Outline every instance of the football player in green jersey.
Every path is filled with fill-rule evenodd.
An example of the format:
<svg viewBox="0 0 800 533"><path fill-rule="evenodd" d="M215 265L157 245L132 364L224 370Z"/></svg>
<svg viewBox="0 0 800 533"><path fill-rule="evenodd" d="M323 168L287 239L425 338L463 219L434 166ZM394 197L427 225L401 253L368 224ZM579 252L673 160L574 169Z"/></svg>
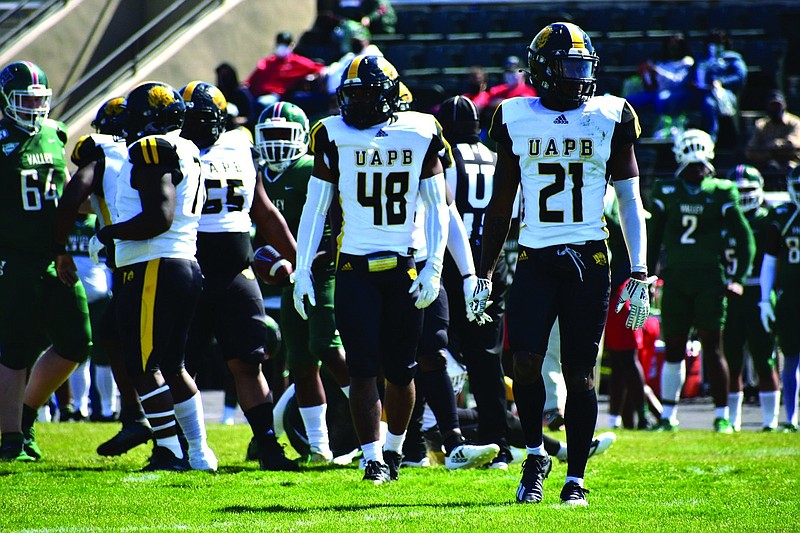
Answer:
<svg viewBox="0 0 800 533"><path fill-rule="evenodd" d="M0 105L3 115L0 125L0 168L4 179L0 188L0 336L0 429L2 436L0 459L26 461L40 459L41 453L34 439L33 424L38 410L89 354L91 335L86 294L64 245L56 242L53 233L55 211L68 174L65 155L66 131L62 124L47 118L52 93L46 76L40 67L26 60L7 65L0 73ZM72 274L61 277L56 272L62 270Z"/></svg>
<svg viewBox="0 0 800 533"><path fill-rule="evenodd" d="M759 273L764 251L764 237L769 221L769 211L764 203L763 178L754 166L739 164L727 174L727 179L735 184L739 192L739 204L753 232L757 246L752 272L744 281L744 292L742 296L729 298L723 338L724 353L729 366L729 395L730 421L735 432L741 430L741 414L744 396L742 378L742 371L745 357L744 348L746 342L758 378L759 396L763 417L763 430L774 431L778 426L779 402L779 383L776 369L777 361L775 355L775 336L763 327L760 321L758 303L761 298L759 283ZM738 265L736 253L736 239L730 236L725 249L726 277L735 275Z"/></svg>
<svg viewBox="0 0 800 533"><path fill-rule="evenodd" d="M696 328L709 371L708 377L715 406L714 430L718 432L732 433L728 407L728 368L722 352L721 333L725 318L726 294L742 297L744 281L752 265L755 248L753 235L738 204L738 191L733 183L713 177L714 142L706 132L690 128L677 137L673 148L678 166L674 178L657 181L653 187L651 217L648 226L648 264L652 273L659 262L663 245L664 257L660 272L664 282L662 306L662 330L666 345L665 362L662 372L662 417L655 429L671 431L677 428L677 405L685 379L685 363L686 347L691 327ZM725 245L724 231L736 240L737 267L727 283L722 258Z"/></svg>
<svg viewBox="0 0 800 533"><path fill-rule="evenodd" d="M324 363L346 395L349 394L349 377L345 363L342 343L335 325L333 306L334 286L334 268L330 226L326 223L322 242L312 268L317 305L308 307L309 321L304 320L295 312L291 286L285 287L282 292L280 326L286 349L287 366L294 380L299 411L307 431L310 451L308 461L328 463L333 460L326 417L327 400L320 374L320 362ZM309 121L301 108L291 103L279 102L268 106L260 115L256 128L256 146L264 164L260 168L260 175L267 194L283 215L296 238L314 158L307 154Z"/></svg>
<svg viewBox="0 0 800 533"><path fill-rule="evenodd" d="M787 187L791 201L775 207L771 215L770 223L764 234L765 244L764 257L761 265L760 282L762 299L759 304L762 324L768 331L775 327L779 345L784 355L784 363L781 375L787 420L785 430L795 433L798 429L798 381L800 381L800 334L796 325L800 322L800 260L800 220L798 216L800 203L800 166L789 171L787 178ZM778 296L777 303L773 305L772 288L777 289Z"/></svg>

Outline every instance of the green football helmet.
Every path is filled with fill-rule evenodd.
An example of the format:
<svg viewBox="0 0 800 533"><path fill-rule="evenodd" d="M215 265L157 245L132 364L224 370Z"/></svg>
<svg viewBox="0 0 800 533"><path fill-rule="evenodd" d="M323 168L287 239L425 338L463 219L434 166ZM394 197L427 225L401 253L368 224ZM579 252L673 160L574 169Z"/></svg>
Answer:
<svg viewBox="0 0 800 533"><path fill-rule="evenodd" d="M52 91L49 86L47 77L43 70L35 64L27 61L20 61L9 64L0 73L0 93L2 97L2 111L5 116L16 123L20 127L31 132L38 131L40 124L49 114Z"/></svg>
<svg viewBox="0 0 800 533"><path fill-rule="evenodd" d="M255 128L256 147L260 155L266 162L268 168L275 172L282 172L307 153L309 136L309 121L303 110L295 104L284 102L276 102L268 107L261 113Z"/></svg>
<svg viewBox="0 0 800 533"><path fill-rule="evenodd" d="M739 164L729 171L727 179L735 183L739 192L739 204L743 212L748 212L756 209L762 205L764 201L764 180L759 170L751 165Z"/></svg>

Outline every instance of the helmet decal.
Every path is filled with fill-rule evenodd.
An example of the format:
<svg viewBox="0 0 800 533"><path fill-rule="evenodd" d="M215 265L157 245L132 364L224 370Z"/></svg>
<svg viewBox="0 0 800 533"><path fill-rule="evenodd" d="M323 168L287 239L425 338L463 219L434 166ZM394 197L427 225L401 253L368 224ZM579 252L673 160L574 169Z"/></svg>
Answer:
<svg viewBox="0 0 800 533"><path fill-rule="evenodd" d="M166 86L161 85L157 85L148 90L148 103L153 107L158 108L165 107L175 102L175 100L173 92L168 90Z"/></svg>

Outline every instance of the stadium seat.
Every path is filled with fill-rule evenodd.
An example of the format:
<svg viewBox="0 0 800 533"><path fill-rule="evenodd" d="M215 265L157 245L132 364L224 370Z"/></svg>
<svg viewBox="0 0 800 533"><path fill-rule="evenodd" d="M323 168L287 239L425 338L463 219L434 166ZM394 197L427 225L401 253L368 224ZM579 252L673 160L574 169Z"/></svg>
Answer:
<svg viewBox="0 0 800 533"><path fill-rule="evenodd" d="M424 58L426 54L426 49L424 45L412 43L400 43L384 47L383 51L386 58L400 71L411 69L422 68Z"/></svg>

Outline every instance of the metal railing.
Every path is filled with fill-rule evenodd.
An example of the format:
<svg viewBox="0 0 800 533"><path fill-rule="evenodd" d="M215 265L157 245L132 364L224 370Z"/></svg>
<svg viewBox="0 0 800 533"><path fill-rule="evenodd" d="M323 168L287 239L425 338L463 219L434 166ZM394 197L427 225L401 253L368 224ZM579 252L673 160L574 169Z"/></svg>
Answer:
<svg viewBox="0 0 800 533"><path fill-rule="evenodd" d="M225 0L182 0L175 2L130 37L101 61L96 64L67 90L57 97L50 109L55 110L63 107L60 113L56 113L58 120L68 123L84 112L88 107L96 105L99 97L104 94L123 77L129 77L135 74L142 58L146 58L176 37L180 29L188 25L215 4L221 4ZM173 21L169 19L188 5L188 10Z"/></svg>
<svg viewBox="0 0 800 533"><path fill-rule="evenodd" d="M15 7L6 11L0 18L0 26L15 17L19 16L25 11L31 11L18 24L6 32L2 32L0 36L0 50L4 50L9 45L28 30L50 12L56 9L63 7L67 0L24 0L17 3Z"/></svg>

